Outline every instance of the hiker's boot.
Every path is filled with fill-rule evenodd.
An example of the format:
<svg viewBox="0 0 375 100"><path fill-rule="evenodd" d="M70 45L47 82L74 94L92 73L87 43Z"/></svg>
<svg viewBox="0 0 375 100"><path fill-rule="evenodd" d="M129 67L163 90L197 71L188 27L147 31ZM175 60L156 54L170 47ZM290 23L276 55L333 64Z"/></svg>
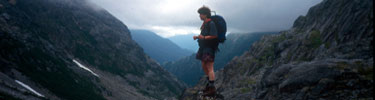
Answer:
<svg viewBox="0 0 375 100"><path fill-rule="evenodd" d="M208 97L212 96L215 96L216 94L216 88L213 86L209 86L206 92L203 93L203 96L210 96Z"/></svg>
<svg viewBox="0 0 375 100"><path fill-rule="evenodd" d="M208 91L209 87L209 84L208 81L203 91L204 93Z"/></svg>
<svg viewBox="0 0 375 100"><path fill-rule="evenodd" d="M208 90L209 84L209 77L207 75L206 80L206 84L204 90L203 88L203 92L206 92Z"/></svg>

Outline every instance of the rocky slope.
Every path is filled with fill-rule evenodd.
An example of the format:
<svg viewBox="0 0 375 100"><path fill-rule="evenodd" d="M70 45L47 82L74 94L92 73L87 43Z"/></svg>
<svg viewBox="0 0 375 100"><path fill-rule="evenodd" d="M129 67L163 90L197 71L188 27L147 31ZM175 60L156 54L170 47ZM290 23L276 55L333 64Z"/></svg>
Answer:
<svg viewBox="0 0 375 100"><path fill-rule="evenodd" d="M186 56L188 56L192 54L194 52L188 51L190 50L183 49L168 39L159 36L155 33L147 30L129 30L131 31L132 39L136 41L144 50L144 52L152 58L159 62L161 64L171 61L175 61Z"/></svg>
<svg viewBox="0 0 375 100"><path fill-rule="evenodd" d="M233 57L238 56L239 56L249 49L251 44L258 40L264 35L278 33L276 32L256 32L252 33L234 33L228 34L227 39L224 43L219 45L220 53L219 51L216 55L214 66L214 70L217 70L223 68ZM195 54L192 54L191 56L183 58L173 62L169 62L162 65L165 69L174 74L179 79L191 86L195 85L198 82L201 75L204 75L203 71L201 67L201 63L199 60L195 59Z"/></svg>
<svg viewBox="0 0 375 100"><path fill-rule="evenodd" d="M373 99L373 4L373 0L325 0L311 8L306 16L301 16L295 21L293 26L290 30L284 31L277 35L268 36L253 44L250 51L233 60L222 70L216 72L218 91L225 96L225 99L232 100L267 99L265 100L306 99L331 99L329 100ZM186 90L181 99L196 99L195 93L198 89L202 89L205 83L202 78L197 86Z"/></svg>
<svg viewBox="0 0 375 100"><path fill-rule="evenodd" d="M74 100L80 99L85 100L98 100L109 99L113 100L134 99L170 99L175 97L181 93L184 86L174 77L145 55L141 48L132 40L129 31L126 26L103 9L94 6L84 0L0 0L0 88L0 99L48 99L57 100L61 99Z"/></svg>

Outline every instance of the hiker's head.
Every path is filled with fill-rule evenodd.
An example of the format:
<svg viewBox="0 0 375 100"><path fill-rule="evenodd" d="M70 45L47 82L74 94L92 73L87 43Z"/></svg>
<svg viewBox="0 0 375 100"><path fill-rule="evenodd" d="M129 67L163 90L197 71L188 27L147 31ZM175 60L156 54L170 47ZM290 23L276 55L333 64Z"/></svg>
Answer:
<svg viewBox="0 0 375 100"><path fill-rule="evenodd" d="M208 7L204 6L198 9L198 13L200 14L200 19L203 20L207 18L210 18L211 16L211 11Z"/></svg>

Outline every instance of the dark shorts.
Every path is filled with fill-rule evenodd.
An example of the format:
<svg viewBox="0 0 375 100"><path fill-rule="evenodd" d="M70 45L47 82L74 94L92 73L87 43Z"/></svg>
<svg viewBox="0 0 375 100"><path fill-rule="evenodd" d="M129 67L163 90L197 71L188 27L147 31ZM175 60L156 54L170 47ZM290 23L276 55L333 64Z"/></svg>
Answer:
<svg viewBox="0 0 375 100"><path fill-rule="evenodd" d="M215 58L215 53L216 51L214 49L210 48L199 48L199 49L196 55L196 59L198 59L202 61L204 61L213 62Z"/></svg>

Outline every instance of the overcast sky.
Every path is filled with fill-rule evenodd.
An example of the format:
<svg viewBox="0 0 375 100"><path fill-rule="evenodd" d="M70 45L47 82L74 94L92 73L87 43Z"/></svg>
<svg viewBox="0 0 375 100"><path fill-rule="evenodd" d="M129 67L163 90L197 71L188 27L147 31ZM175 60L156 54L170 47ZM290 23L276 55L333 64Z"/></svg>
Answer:
<svg viewBox="0 0 375 100"><path fill-rule="evenodd" d="M129 29L146 29L154 32L163 37L168 37L180 34L199 34L199 28L202 22L199 18L199 15L196 10L204 5L209 7L212 11L216 11L217 14L223 16L227 22L228 30L230 32L251 32L276 31L285 30L291 28L295 19L301 15L305 15L310 7L322 1L320 0L88 0L105 9L127 25Z"/></svg>

